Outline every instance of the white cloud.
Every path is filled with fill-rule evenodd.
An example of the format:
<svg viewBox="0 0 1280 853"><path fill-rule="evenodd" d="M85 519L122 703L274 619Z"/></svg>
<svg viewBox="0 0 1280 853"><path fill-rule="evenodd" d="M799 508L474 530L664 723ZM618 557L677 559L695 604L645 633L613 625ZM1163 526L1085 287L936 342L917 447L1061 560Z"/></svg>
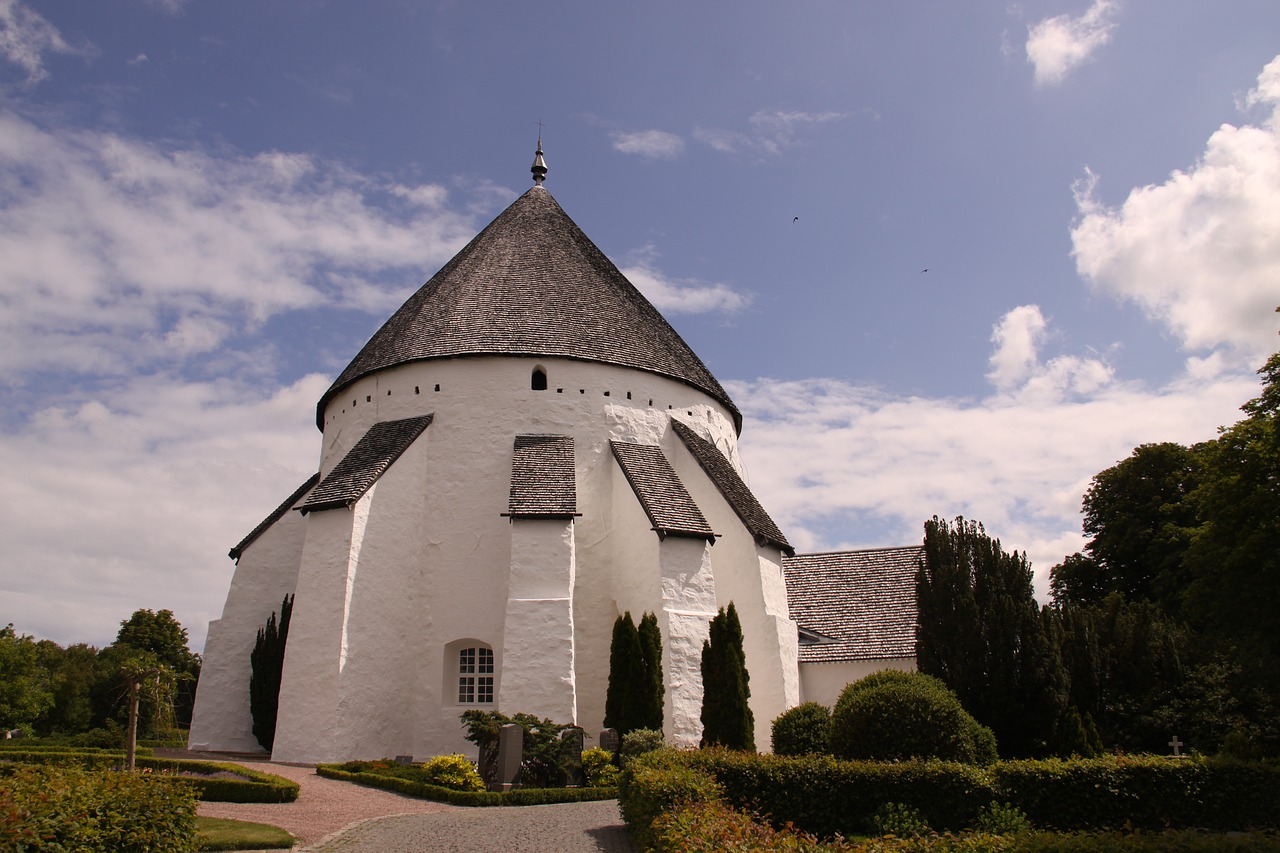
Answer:
<svg viewBox="0 0 1280 853"><path fill-rule="evenodd" d="M13 622L20 614L23 630L62 642L110 643L121 621L139 607L172 609L188 630L195 649L202 648L207 621L219 615L233 567L225 553L316 469L318 448L313 405L330 381L317 375L266 393L251 385L228 380L194 384L169 376L153 376L121 382L106 393L81 402L48 406L0 442L0 462L7 484L0 492L0 513L5 519L6 570L0 581L0 594Z"/></svg>
<svg viewBox="0 0 1280 853"><path fill-rule="evenodd" d="M40 15L17 0L0 0L0 55L26 72L28 86L48 78L48 73L44 66L44 56L49 53L75 54L84 53L84 49L74 48L66 42L56 27Z"/></svg>
<svg viewBox="0 0 1280 853"><path fill-rule="evenodd" d="M110 134L64 129L48 130L10 113L0 113L0 280L0 367L8 377L46 368L115 374L141 365L208 351L235 331L250 330L274 314L306 307L337 306L381 309L400 296L405 281L420 281L475 233L472 215L452 212L443 187L389 185L295 153L272 152L256 156L217 156L200 150L165 148Z"/></svg>
<svg viewBox="0 0 1280 853"><path fill-rule="evenodd" d="M726 284L706 282L690 278L678 279L667 276L655 267L656 251L650 246L636 253L630 264L620 268L622 273L661 312L676 314L721 312L730 313L740 310L750 304L750 296L736 291Z"/></svg>
<svg viewBox="0 0 1280 853"><path fill-rule="evenodd" d="M1188 170L1175 172L1163 184L1134 188L1119 209L1109 208L1096 199L1097 178L1089 171L1076 189L1080 219L1071 233L1078 272L1098 291L1138 304L1150 317L1165 325L1186 350L1203 353L1221 349L1239 362L1256 366L1275 348L1276 309L1280 299L1280 60L1277 56L1260 74L1257 87L1247 95L1246 104L1265 111L1258 125L1223 126L1209 138L1203 158Z"/></svg>
<svg viewBox="0 0 1280 853"><path fill-rule="evenodd" d="M677 135L665 131L655 130L632 132L615 132L611 134L614 149L623 153L634 154L652 159L673 159L683 153L684 141Z"/></svg>
<svg viewBox="0 0 1280 853"><path fill-rule="evenodd" d="M1119 8L1119 3L1114 0L1096 0L1079 18L1066 14L1045 19L1029 27L1026 49L1027 60L1033 65L1035 82L1040 85L1052 85L1062 82L1070 72L1091 58L1097 50L1110 42L1115 24L1113 19Z"/></svg>
<svg viewBox="0 0 1280 853"><path fill-rule="evenodd" d="M1009 548L1027 552L1036 571L1038 595L1046 601L1048 569L1081 547L1080 502L1091 476L1127 456L1138 443L1167 440L1189 443L1214 437L1216 427L1239 419L1238 405L1257 394L1257 380L1250 372L1184 379L1156 389L1116 382L1102 364L1086 359L1016 362L1023 381L982 399L939 399L903 395L832 379L725 383L747 421L740 445L754 491L797 547L806 550L911 544L921 539L923 521L933 515L978 519ZM1031 314L1017 309L996 327L1012 328ZM1073 395L1037 391L1037 384L1074 389Z"/></svg>
<svg viewBox="0 0 1280 853"><path fill-rule="evenodd" d="M996 345L990 358L991 369L986 376L999 392L1016 395L1019 400L1026 402L1034 400L1055 401L1091 394L1111 382L1114 374L1112 368L1101 359L1064 355L1042 362L1040 357L1041 349L1049 337L1047 322L1038 306L1026 305L1011 310L994 326L991 340Z"/></svg>
<svg viewBox="0 0 1280 853"><path fill-rule="evenodd" d="M708 145L718 152L732 154L752 153L775 156L800 144L799 136L804 131L815 126L846 118L847 114L836 112L810 113L795 111L759 111L748 118L750 130L746 132L714 128L695 128L694 138Z"/></svg>

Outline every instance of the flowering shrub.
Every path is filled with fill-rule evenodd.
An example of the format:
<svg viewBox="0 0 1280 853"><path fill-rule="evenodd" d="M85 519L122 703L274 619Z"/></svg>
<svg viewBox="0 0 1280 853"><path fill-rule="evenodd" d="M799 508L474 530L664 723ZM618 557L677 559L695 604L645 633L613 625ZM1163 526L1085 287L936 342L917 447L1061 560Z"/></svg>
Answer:
<svg viewBox="0 0 1280 853"><path fill-rule="evenodd" d="M421 781L453 790L479 792L486 790L484 783L470 759L460 753L435 757L419 766Z"/></svg>
<svg viewBox="0 0 1280 853"><path fill-rule="evenodd" d="M617 785L619 769L612 763L612 757L609 751L597 747L582 751L581 759L583 768L586 774L589 785L593 787L613 787Z"/></svg>

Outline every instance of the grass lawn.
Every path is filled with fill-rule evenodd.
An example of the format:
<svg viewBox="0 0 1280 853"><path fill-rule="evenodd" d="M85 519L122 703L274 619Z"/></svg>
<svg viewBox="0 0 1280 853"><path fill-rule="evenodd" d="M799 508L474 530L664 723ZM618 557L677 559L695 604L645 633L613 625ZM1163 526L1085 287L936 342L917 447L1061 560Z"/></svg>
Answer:
<svg viewBox="0 0 1280 853"><path fill-rule="evenodd" d="M297 840L287 831L271 825L219 818L197 817L197 842L201 851L222 851L291 848Z"/></svg>

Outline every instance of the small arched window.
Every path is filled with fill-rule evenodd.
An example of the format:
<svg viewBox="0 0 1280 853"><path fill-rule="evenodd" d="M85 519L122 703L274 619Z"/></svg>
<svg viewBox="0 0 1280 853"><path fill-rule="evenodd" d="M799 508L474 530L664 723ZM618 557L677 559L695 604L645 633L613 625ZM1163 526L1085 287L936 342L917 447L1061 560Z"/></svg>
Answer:
<svg viewBox="0 0 1280 853"><path fill-rule="evenodd" d="M539 365L533 369L531 379L531 389L537 391L547 390L548 384L546 370Z"/></svg>
<svg viewBox="0 0 1280 853"><path fill-rule="evenodd" d="M490 704L494 702L494 656L492 648L482 647L466 647L458 650L457 705Z"/></svg>

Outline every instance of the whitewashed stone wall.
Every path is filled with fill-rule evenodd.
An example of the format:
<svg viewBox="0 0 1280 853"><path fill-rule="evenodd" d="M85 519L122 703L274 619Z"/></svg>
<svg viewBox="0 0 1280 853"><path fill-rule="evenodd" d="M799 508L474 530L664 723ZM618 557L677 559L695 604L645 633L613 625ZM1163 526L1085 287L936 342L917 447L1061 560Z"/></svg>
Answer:
<svg viewBox="0 0 1280 853"><path fill-rule="evenodd" d="M768 722L798 701L794 626L788 619L776 549L760 549L668 427L673 414L737 458L733 420L719 403L691 386L639 371L567 359L474 358L406 364L360 380L332 400L325 414L320 471L326 475L374 423L434 412L432 425L353 508L290 515L276 526L305 532L289 554L269 546L275 527L245 550L221 621L212 626L205 667L227 682L240 678L215 635L253 635L296 577L296 597L286 659L274 758L310 762L469 750L458 721L456 649L483 643L495 651L497 709L535 713L598 731L602 724L612 623L622 611L658 613L665 644L668 736L686 744L700 739L700 648L716 608L734 601L742 618L759 747L768 748ZM580 518L571 523L506 519L513 441L518 433L574 436ZM721 538L714 544L672 537L660 543L610 452L610 439L660 445ZM222 688L207 695L201 682L201 741L211 748L231 748L231 730L202 718L247 716L247 701ZM535 365L547 371L548 390L531 391L530 378Z"/></svg>

